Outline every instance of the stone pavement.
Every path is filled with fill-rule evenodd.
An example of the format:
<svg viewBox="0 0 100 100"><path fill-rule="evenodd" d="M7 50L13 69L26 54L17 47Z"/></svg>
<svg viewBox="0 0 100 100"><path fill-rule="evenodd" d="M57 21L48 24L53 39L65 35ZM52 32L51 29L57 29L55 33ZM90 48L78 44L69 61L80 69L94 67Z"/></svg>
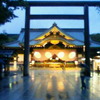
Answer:
<svg viewBox="0 0 100 100"><path fill-rule="evenodd" d="M93 73L91 78L90 79L88 85L89 83L89 89L83 90L81 88L81 84L79 74L80 76L79 71L71 71L53 70L48 70L44 69L46 70L30 70L30 76L28 77L23 77L21 74L12 76L8 78L3 80L4 81L0 81L0 100L100 100L100 74L96 73Z"/></svg>

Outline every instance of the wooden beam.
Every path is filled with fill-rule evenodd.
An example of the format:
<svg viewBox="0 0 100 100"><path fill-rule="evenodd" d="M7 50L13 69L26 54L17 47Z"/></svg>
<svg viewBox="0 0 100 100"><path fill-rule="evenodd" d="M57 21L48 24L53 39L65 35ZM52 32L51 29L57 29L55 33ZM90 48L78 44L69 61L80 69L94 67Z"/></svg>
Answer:
<svg viewBox="0 0 100 100"><path fill-rule="evenodd" d="M89 32L89 10L88 5L85 5L84 8L84 13L85 17L84 22L84 36L85 50L85 58L86 58L85 62L89 67L90 69L90 39L89 35L90 37ZM90 77L90 72L88 74Z"/></svg>
<svg viewBox="0 0 100 100"><path fill-rule="evenodd" d="M34 7L39 6L44 6L48 7L49 6L86 6L84 5L93 6L100 6L100 1L26 1L29 6L36 6ZM19 5L20 4L16 1L10 1L9 4L9 6ZM22 5L23 7L23 4Z"/></svg>
<svg viewBox="0 0 100 100"><path fill-rule="evenodd" d="M34 20L38 19L36 20L47 19L75 19L80 20L84 19L84 15L30 15L30 19L36 19Z"/></svg>
<svg viewBox="0 0 100 100"><path fill-rule="evenodd" d="M25 29L24 42L24 63L23 76L28 76L29 74L29 55L30 49L29 51L30 47L29 49L29 44L30 32L29 34L30 28L30 21L29 17L30 13L30 7L26 7L26 14L25 25Z"/></svg>

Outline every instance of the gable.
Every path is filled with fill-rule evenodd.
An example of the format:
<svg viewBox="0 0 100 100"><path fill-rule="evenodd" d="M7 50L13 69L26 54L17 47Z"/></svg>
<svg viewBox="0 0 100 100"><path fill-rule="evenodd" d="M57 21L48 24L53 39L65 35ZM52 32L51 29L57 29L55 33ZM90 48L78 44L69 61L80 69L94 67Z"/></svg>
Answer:
<svg viewBox="0 0 100 100"><path fill-rule="evenodd" d="M70 39L69 41L64 38L64 37L59 36L55 35L57 36L53 35L51 36L49 36L42 40L38 40L38 42L35 46L38 44L38 45L43 46L43 47L49 43L53 44L51 45L56 45L60 43L61 43L65 46L63 47L72 46L76 46L74 44L70 42ZM72 40L71 39L71 41L72 41Z"/></svg>
<svg viewBox="0 0 100 100"><path fill-rule="evenodd" d="M54 36L58 35L65 38L65 39L69 40L73 40L75 39L69 36L63 32L61 32L63 31L56 26L53 26L52 28L48 30L43 34L35 39L36 40L42 40L51 35L56 35Z"/></svg>

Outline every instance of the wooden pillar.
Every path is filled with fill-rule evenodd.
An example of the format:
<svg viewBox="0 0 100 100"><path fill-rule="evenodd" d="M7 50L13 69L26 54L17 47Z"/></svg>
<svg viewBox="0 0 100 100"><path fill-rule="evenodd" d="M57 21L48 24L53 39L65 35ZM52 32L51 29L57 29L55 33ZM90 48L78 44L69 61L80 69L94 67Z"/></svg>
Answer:
<svg viewBox="0 0 100 100"><path fill-rule="evenodd" d="M84 37L85 51L85 60L86 58L85 62L89 67L90 70L90 44L89 31L89 12L88 5L85 5L84 8L84 17L85 15L84 22ZM89 75L90 77L90 73L89 71Z"/></svg>
<svg viewBox="0 0 100 100"><path fill-rule="evenodd" d="M29 74L29 53L30 51L29 44L30 32L29 34L30 25L30 21L29 17L30 13L30 7L27 6L26 9L26 14L25 25L25 29L24 42L24 63L23 76L28 76Z"/></svg>

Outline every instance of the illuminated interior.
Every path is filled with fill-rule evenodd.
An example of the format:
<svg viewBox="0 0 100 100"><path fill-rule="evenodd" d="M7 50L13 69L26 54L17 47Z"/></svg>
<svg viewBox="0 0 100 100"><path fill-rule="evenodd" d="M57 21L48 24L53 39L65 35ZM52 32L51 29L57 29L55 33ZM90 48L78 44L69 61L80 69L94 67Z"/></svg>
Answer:
<svg viewBox="0 0 100 100"><path fill-rule="evenodd" d="M75 61L76 59L76 50L74 49L70 50L72 49L68 50L62 49L44 49L40 50L42 49L36 49L38 50L34 50L34 60L39 61L43 61L48 59L49 57L52 61L52 57L53 55L57 55L57 56L56 60L60 58L61 60L68 61Z"/></svg>

